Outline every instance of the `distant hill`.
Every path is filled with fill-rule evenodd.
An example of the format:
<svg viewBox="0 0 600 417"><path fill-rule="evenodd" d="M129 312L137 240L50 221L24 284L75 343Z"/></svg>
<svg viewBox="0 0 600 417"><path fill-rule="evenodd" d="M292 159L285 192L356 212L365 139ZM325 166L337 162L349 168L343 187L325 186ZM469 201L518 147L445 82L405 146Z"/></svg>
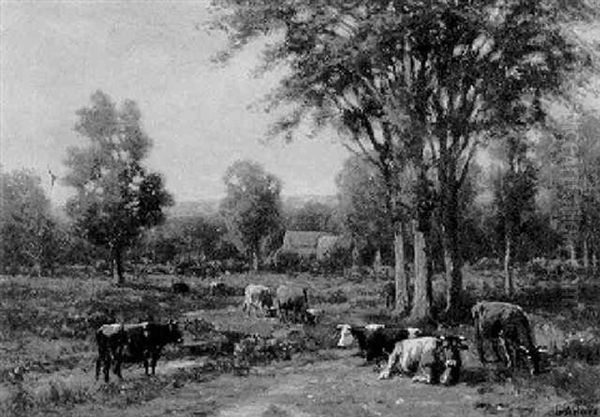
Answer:
<svg viewBox="0 0 600 417"><path fill-rule="evenodd" d="M176 204L166 210L168 217L176 218L181 217L191 217L212 215L213 214L217 214L220 200L218 199L204 199L206 200L176 202Z"/></svg>
<svg viewBox="0 0 600 417"><path fill-rule="evenodd" d="M173 218L187 217L204 216L212 215L218 213L220 199L206 199L195 201L187 201L177 202L174 206L167 209L167 216ZM283 196L282 199L284 210L292 210L300 208L309 202L317 202L333 208L337 203L337 197L334 195L294 195L292 196Z"/></svg>

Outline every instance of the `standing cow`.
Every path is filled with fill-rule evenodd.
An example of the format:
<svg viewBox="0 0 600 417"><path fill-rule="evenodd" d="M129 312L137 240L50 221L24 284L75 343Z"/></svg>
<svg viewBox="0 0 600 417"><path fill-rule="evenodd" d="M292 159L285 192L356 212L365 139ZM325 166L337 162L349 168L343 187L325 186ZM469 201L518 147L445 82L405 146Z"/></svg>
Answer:
<svg viewBox="0 0 600 417"><path fill-rule="evenodd" d="M281 320L285 322L291 321L295 322L299 321L306 322L307 318L308 300L308 296L306 288L282 285L277 288L276 294L277 300L277 307L279 314Z"/></svg>
<svg viewBox="0 0 600 417"><path fill-rule="evenodd" d="M512 368L516 367L521 353L525 354L531 375L539 372L539 357L528 319L521 307L513 304L502 302L491 302L483 301L476 304L472 309L478 354L482 363L486 363L483 343L486 339L491 343L497 359L503 361L507 367Z"/></svg>
<svg viewBox="0 0 600 417"><path fill-rule="evenodd" d="M260 311L264 315L269 314L273 309L273 297L271 289L263 285L249 284L245 289L245 296L242 309L249 315L254 311L256 317Z"/></svg>
<svg viewBox="0 0 600 417"><path fill-rule="evenodd" d="M147 322L136 324L107 324L100 327L96 333L96 339L98 350L98 357L96 363L96 380L103 366L105 383L109 381L109 371L112 361L114 361L114 373L122 379L121 366L123 362L133 363L144 362L145 374L149 376L149 366L154 376L157 362L164 346L170 343L179 343L183 341L182 334L178 327L177 322L172 321L167 324L162 324Z"/></svg>
<svg viewBox="0 0 600 417"><path fill-rule="evenodd" d="M439 382L445 385L451 385L458 382L462 363L460 351L467 348L463 337L451 336L442 336L438 337L421 337L413 339L408 339L398 342L389 357L387 365L381 373L378 379L389 379L398 365L401 373L408 374L414 374L413 382L421 382L432 384Z"/></svg>

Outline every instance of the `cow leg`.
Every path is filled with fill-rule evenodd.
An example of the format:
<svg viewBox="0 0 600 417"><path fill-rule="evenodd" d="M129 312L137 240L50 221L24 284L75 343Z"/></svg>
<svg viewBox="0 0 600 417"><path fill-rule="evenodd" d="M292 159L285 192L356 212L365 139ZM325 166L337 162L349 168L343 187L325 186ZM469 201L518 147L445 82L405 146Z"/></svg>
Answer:
<svg viewBox="0 0 600 417"><path fill-rule="evenodd" d="M104 375L104 380L107 384L109 381L109 376L111 361L110 355L106 355L103 362L104 362L104 367L103 371Z"/></svg>
<svg viewBox="0 0 600 417"><path fill-rule="evenodd" d="M509 342L506 341L504 337L500 337L499 339L498 337L499 346L501 349L501 357L507 368L513 368L514 366L511 356L509 348Z"/></svg>
<svg viewBox="0 0 600 417"><path fill-rule="evenodd" d="M119 379L123 379L121 369L122 362L121 358L116 358L115 361L114 372L118 377Z"/></svg>
<svg viewBox="0 0 600 417"><path fill-rule="evenodd" d="M387 365L386 366L379 376L378 379L389 379L400 357L399 353L395 351L393 351L389 356Z"/></svg>
<svg viewBox="0 0 600 417"><path fill-rule="evenodd" d="M501 345L503 344L503 340L499 337L492 339L491 344L496 357L496 362L500 361L501 362L505 361L504 360L504 354L502 350Z"/></svg>
<svg viewBox="0 0 600 417"><path fill-rule="evenodd" d="M151 360L152 360L151 365L152 375L155 375L155 370L159 356L159 353L155 351L156 352L153 352Z"/></svg>
<svg viewBox="0 0 600 417"><path fill-rule="evenodd" d="M98 380L100 375L103 359L100 354L98 357L96 361L96 380Z"/></svg>
<svg viewBox="0 0 600 417"><path fill-rule="evenodd" d="M481 334L478 328L478 323L475 323L476 332L475 336L478 355L481 363L484 364L487 362L485 356L485 354L483 342L484 342Z"/></svg>
<svg viewBox="0 0 600 417"><path fill-rule="evenodd" d="M433 366L425 366L420 368L417 374L412 378L412 382L431 384L433 379Z"/></svg>

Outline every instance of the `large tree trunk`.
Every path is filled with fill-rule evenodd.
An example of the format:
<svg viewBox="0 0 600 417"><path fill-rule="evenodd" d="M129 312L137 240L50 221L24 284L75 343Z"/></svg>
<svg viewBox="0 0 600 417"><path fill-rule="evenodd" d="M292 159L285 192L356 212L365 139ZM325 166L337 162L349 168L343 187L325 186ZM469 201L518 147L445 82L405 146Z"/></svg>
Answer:
<svg viewBox="0 0 600 417"><path fill-rule="evenodd" d="M123 285L125 282L124 272L123 268L122 249L118 247L114 247L112 251L113 252L112 267L113 278L117 283L119 285Z"/></svg>
<svg viewBox="0 0 600 417"><path fill-rule="evenodd" d="M514 290L513 274L512 267L511 239L509 234L506 232L505 241L505 246L504 269L504 289L506 295L512 295Z"/></svg>
<svg viewBox="0 0 600 417"><path fill-rule="evenodd" d="M446 313L450 319L458 317L460 307L462 290L462 269L463 263L460 251L459 225L458 188L457 183L453 182L450 184L442 184L446 188L442 191L445 196L442 207L443 213L443 239L444 249L448 257L447 263L448 273L450 280L447 284L446 307Z"/></svg>
<svg viewBox="0 0 600 417"><path fill-rule="evenodd" d="M414 223L415 228L414 239L414 266L415 274L413 304L411 314L411 320L418 321L426 321L431 319L431 309L432 305L431 288L431 269L428 260L428 256L426 236L424 230L419 230L417 220Z"/></svg>
<svg viewBox="0 0 600 417"><path fill-rule="evenodd" d="M405 268L404 243L404 226L401 222L397 222L394 229L394 236L395 272L396 301L395 312L400 315L406 313L409 308L409 283Z"/></svg>

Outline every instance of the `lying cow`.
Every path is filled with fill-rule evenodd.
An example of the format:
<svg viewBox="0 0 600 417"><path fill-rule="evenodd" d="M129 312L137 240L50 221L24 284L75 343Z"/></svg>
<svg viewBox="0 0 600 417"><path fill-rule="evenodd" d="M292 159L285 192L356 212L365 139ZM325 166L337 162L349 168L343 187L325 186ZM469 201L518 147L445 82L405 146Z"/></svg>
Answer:
<svg viewBox="0 0 600 417"><path fill-rule="evenodd" d="M100 327L96 332L96 339L98 350L98 357L96 363L96 379L99 378L101 367L103 367L105 383L109 381L109 368L114 360L114 373L121 379L121 366L123 362L134 363L144 362L145 374L149 375L149 365L154 376L155 368L163 347L169 343L182 343L182 334L176 322L170 322L166 324L147 322L136 324L107 324Z"/></svg>
<svg viewBox="0 0 600 417"><path fill-rule="evenodd" d="M525 357L531 374L539 373L539 352L534 343L533 336L528 319L521 307L513 304L502 302L490 302L484 301L476 304L472 309L472 316L474 320L475 332L478 354L482 363L486 363L484 347L483 343L486 339L491 343L497 359L503 361L508 368L515 368L520 357Z"/></svg>
<svg viewBox="0 0 600 417"><path fill-rule="evenodd" d="M387 282L383 285L381 293L385 301L385 304L386 308L394 308L395 304L396 296L396 289L395 282L391 281L393 282Z"/></svg>
<svg viewBox="0 0 600 417"><path fill-rule="evenodd" d="M296 321L306 322L306 314L308 307L308 297L306 288L290 286L288 285L282 285L277 288L276 294L277 304L277 308L281 320L285 322L298 322Z"/></svg>
<svg viewBox="0 0 600 417"><path fill-rule="evenodd" d="M242 308L249 316L253 310L256 317L260 311L264 315L270 315L274 309L273 306L273 297L271 289L263 285L249 284L245 289L245 296Z"/></svg>
<svg viewBox="0 0 600 417"><path fill-rule="evenodd" d="M379 379L390 379L398 364L401 373L414 375L413 382L421 382L432 384L439 382L445 385L451 385L457 383L459 379L462 362L460 351L467 348L463 337L451 336L442 336L438 337L422 337L404 340L397 343L389 357L387 365L379 375Z"/></svg>
<svg viewBox="0 0 600 417"><path fill-rule="evenodd" d="M394 349L396 343L405 339L418 337L421 333L421 330L416 328L409 328L387 327L382 324L369 324L365 326L351 326L347 324L337 325L341 332L338 347L348 347L356 340L358 344L360 353L364 353L367 362L380 358L389 353Z"/></svg>

